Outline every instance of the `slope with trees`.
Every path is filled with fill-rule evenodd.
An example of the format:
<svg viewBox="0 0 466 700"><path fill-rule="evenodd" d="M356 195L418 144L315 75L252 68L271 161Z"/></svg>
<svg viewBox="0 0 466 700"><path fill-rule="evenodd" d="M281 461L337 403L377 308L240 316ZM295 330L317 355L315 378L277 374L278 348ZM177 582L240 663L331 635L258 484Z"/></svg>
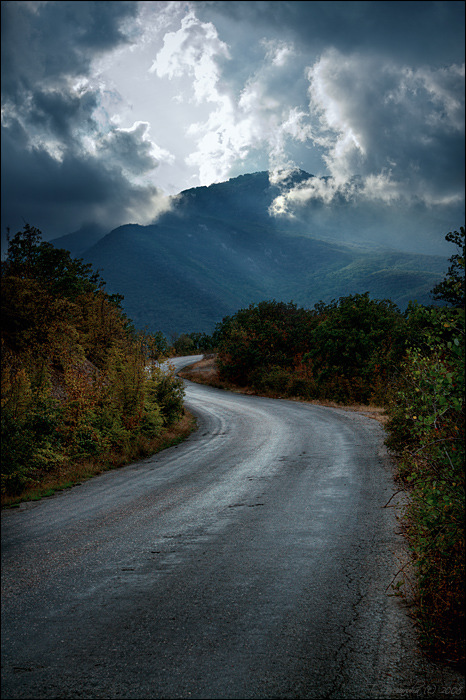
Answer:
<svg viewBox="0 0 466 700"><path fill-rule="evenodd" d="M54 242L57 246L70 248L103 272L109 290L124 294L123 308L137 326L163 331L168 337L175 333L212 332L222 318L249 304L272 298L286 303L291 299L307 309L322 299L327 303L342 296L369 291L373 298L390 299L404 310L411 298L426 304L431 288L442 279L447 268L447 257L442 245L431 246L426 221L422 221L424 240L421 254L409 244L413 235L402 221L393 219L393 212L383 223L379 207L368 216L354 210L348 202L333 203L329 206L316 203L303 209L297 217L271 216L270 207L282 190L270 182L269 173L260 172L241 176L222 183L187 190L172 198L170 209L149 225L125 224L108 233L91 246L96 231L89 226ZM301 171L294 175L294 184L307 179L310 175Z"/></svg>
<svg viewBox="0 0 466 700"><path fill-rule="evenodd" d="M26 492L43 491L46 485L76 480L104 466L118 465L154 451L166 432L183 416L183 390L181 381L160 367L160 361L167 357L170 350L165 336L136 330L121 308L122 296L104 292L104 282L90 264L72 258L69 252L41 240L41 232L27 225L9 240L7 258L2 264L2 369L1 374L2 502L10 502Z"/></svg>

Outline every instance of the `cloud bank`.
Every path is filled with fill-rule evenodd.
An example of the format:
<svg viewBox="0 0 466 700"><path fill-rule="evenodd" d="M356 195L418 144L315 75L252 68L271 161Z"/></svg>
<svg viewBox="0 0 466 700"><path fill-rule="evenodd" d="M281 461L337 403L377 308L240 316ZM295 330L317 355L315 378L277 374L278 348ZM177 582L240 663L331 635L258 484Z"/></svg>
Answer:
<svg viewBox="0 0 466 700"><path fill-rule="evenodd" d="M460 226L464 216L464 4L460 2L202 2L82 2L2 2L2 235L6 226L18 229L26 221L41 228L49 239L77 229L92 220L108 229L130 221L147 224L170 204L167 197L191 186L208 185L243 173L268 169L281 190L270 211L274 216L302 216L313 203L329 208L341 203L422 210L444 225ZM313 175L296 185L289 176L299 168Z"/></svg>
<svg viewBox="0 0 466 700"><path fill-rule="evenodd" d="M310 113L314 119L310 139L321 148L329 177L324 180L314 177L278 197L273 206L274 213L284 214L312 199L320 199L328 204L338 195L347 199L356 198L374 200L387 204L401 200L422 203L428 206L460 205L464 197L463 169L460 155L464 150L464 64L435 69L413 69L361 55L344 55L332 48L307 70Z"/></svg>
<svg viewBox="0 0 466 700"><path fill-rule="evenodd" d="M58 236L79 228L84 221L93 221L109 229L125 221L150 222L167 204L166 197L147 176L157 168L161 158L169 158L169 154L150 140L150 125L136 120L130 128L121 128L110 117L102 105L109 102L106 86L93 81L92 61L102 55L130 43L124 26L137 15L137 2L66 2L56 3L2 3L2 226L21 227L25 220L42 229L47 237Z"/></svg>

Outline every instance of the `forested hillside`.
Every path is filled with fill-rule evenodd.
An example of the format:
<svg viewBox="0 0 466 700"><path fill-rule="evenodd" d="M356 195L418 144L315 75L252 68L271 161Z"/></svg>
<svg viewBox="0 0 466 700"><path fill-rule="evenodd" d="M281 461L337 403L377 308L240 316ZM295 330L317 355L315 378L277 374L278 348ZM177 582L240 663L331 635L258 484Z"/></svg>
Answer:
<svg viewBox="0 0 466 700"><path fill-rule="evenodd" d="M156 451L170 428L183 417L183 390L181 381L159 366L159 362L168 356L169 349L164 336L136 330L121 308L122 296L106 294L103 281L90 265L71 257L69 252L42 241L40 231L28 225L9 241L7 258L2 264L1 466L2 503L10 503L25 493L43 493L48 484L71 483L105 467L118 465Z"/></svg>
<svg viewBox="0 0 466 700"><path fill-rule="evenodd" d="M109 290L124 294L123 308L138 327L146 327L153 332L162 331L169 337L182 332L211 332L224 316L233 314L238 308L270 298L285 302L291 300L308 309L320 300L328 302L341 296L369 291L372 297L389 299L404 310L411 299L430 304L430 291L446 272L447 256L427 254L432 248L428 227L422 223L425 240L415 251L403 248L411 238L400 221L383 219L380 213L356 213L344 202L327 207L315 205L302 211L301 217L279 217L270 215L270 207L281 190L271 183L267 171L234 177L227 182L187 190L172 198L170 209L150 225L126 224L111 231L96 242L99 231L89 226L52 243L70 249L102 272ZM311 176L301 171L295 175L296 181Z"/></svg>

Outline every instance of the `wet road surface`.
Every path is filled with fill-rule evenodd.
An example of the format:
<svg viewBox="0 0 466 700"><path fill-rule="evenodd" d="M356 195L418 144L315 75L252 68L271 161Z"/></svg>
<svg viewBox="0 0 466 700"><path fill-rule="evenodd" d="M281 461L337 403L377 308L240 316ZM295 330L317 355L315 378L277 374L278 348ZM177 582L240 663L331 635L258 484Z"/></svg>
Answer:
<svg viewBox="0 0 466 700"><path fill-rule="evenodd" d="M187 382L186 404L198 419L199 429L184 443L122 469L100 475L79 486L26 507L2 512L2 698L350 698L465 697L461 677L427 663L417 652L414 631L402 602L386 590L400 565L403 547L394 508L383 508L397 489L383 444L383 430L377 422L359 414L314 405L232 394ZM178 367L201 358L180 358Z"/></svg>

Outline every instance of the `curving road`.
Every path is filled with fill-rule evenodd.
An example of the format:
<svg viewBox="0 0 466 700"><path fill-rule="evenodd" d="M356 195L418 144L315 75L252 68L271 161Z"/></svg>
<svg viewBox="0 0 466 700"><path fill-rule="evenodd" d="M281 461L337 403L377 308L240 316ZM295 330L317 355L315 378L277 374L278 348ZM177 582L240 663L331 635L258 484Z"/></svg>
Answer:
<svg viewBox="0 0 466 700"><path fill-rule="evenodd" d="M394 509L384 507L396 490L379 423L358 414L301 403L232 394L186 382L186 403L198 419L199 428L186 442L136 464L104 474L51 498L2 513L2 698L240 698L353 698L446 697L446 685L460 698L459 680L426 663L416 652L413 628L400 601L385 592L400 564L401 546ZM201 357L178 358L177 369Z"/></svg>

